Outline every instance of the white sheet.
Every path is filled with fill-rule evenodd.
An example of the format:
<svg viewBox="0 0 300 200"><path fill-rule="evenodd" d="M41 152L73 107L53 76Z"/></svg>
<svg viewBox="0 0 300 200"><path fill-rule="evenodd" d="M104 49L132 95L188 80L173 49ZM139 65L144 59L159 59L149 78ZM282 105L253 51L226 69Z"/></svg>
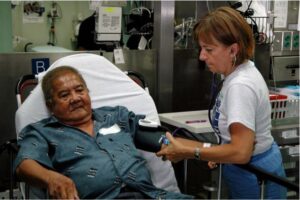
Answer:
<svg viewBox="0 0 300 200"><path fill-rule="evenodd" d="M110 106L120 105L125 106L137 114L145 114L150 119L159 122L158 114L153 100L150 95L146 92L126 75L113 64L103 57L93 54L83 53L64 57L53 63L48 70L50 70L56 67L65 65L73 67L80 71L84 78L90 91L90 95L92 100L92 107L94 108L107 105ZM45 104L40 84L38 84L31 94L20 107L16 112L15 121L17 134L27 125L49 116L49 114ZM174 191L179 192L172 165L169 161L163 161L152 153L141 151L147 161L150 172L152 176L152 181L157 187L165 189L169 191Z"/></svg>

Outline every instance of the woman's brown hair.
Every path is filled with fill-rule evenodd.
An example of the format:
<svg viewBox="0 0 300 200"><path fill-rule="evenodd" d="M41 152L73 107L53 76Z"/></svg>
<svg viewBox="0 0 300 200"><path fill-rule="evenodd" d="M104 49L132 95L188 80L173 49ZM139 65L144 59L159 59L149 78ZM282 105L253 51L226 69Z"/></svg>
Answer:
<svg viewBox="0 0 300 200"><path fill-rule="evenodd" d="M253 34L250 26L239 12L229 7L221 7L209 13L201 19L198 22L194 27L194 31L193 32L195 40L199 42L200 37L202 41L209 43L213 43L214 39L226 46L229 46L235 43L237 43L239 47L239 51L236 56L236 64L238 65L242 63L245 59L249 59L253 57L255 45Z"/></svg>

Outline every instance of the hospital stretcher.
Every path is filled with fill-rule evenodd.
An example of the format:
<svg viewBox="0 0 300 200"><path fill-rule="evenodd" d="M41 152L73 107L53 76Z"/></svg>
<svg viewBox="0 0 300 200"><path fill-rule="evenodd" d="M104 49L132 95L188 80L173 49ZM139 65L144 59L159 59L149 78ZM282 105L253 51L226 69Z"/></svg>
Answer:
<svg viewBox="0 0 300 200"><path fill-rule="evenodd" d="M104 106L112 106L121 105L136 113L146 115L148 119L159 123L159 117L153 100L148 91L146 82L141 75L132 71L128 71L125 73L118 68L104 57L93 54L83 53L60 58L49 67L49 70L59 66L71 66L77 69L83 76L88 86L93 108ZM49 116L49 113L45 105L43 96L41 86L37 81L43 77L44 72L36 76L32 75L21 78L18 84L16 91L19 107L16 113L15 118L16 129L17 135L27 124L32 123ZM175 175L170 161L163 161L153 153L147 152L141 150L141 153L147 162L147 166L150 172L153 183L158 187L170 191L179 192ZM39 194L45 195L35 188L31 187L25 195L24 186L22 189L23 196L30 197L44 197ZM31 92L26 91L26 86L35 88ZM28 96L26 99L21 96Z"/></svg>

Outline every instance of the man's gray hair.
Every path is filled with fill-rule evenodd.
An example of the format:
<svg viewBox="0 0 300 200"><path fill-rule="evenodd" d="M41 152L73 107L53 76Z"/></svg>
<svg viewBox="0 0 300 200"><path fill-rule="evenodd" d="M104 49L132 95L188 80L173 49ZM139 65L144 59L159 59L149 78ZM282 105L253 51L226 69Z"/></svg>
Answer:
<svg viewBox="0 0 300 200"><path fill-rule="evenodd" d="M59 77L65 74L70 72L78 76L82 82L85 87L87 88L87 87L86 83L79 71L72 67L68 66L62 66L53 69L46 73L42 80L42 88L44 96L46 102L50 102L52 98L53 86L53 81L57 79Z"/></svg>

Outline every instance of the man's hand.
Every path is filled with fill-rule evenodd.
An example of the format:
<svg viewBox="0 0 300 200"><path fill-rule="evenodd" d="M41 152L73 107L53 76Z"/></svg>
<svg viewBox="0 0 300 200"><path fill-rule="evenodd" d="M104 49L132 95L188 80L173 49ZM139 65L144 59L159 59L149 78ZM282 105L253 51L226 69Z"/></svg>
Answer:
<svg viewBox="0 0 300 200"><path fill-rule="evenodd" d="M79 199L77 190L74 182L69 178L63 175L53 171L50 172L48 179L48 192L50 197L56 199Z"/></svg>
<svg viewBox="0 0 300 200"><path fill-rule="evenodd" d="M24 159L17 168L16 171L17 174L20 179L31 185L47 189L48 193L51 198L60 199L79 199L77 190L75 185L73 181L69 178L57 172L48 169L39 164L37 161L29 159Z"/></svg>

